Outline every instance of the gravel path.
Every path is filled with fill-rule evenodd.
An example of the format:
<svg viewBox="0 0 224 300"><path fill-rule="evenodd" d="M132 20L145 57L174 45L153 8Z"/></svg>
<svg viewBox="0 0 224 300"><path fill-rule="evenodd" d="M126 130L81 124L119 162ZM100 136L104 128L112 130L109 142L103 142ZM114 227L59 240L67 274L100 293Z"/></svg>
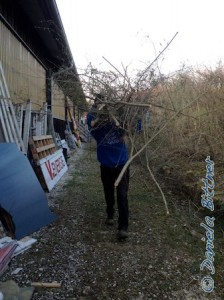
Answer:
<svg viewBox="0 0 224 300"><path fill-rule="evenodd" d="M130 238L123 243L116 240L116 226L108 227L104 224L105 218L105 209L102 189L94 146L88 144L74 152L69 160L69 169L56 187L48 196L50 208L57 213L58 217L57 221L33 234L37 241L31 249L13 259L7 272L2 276L2 281L12 279L16 281L20 287L29 286L33 281L48 282L56 281L62 283L61 288L36 288L32 300L95 299L134 300L149 299L221 299L218 295L221 290L217 289L218 293L207 294L203 292L200 286L200 280L202 276L198 267L203 259L204 245L200 239L190 234L188 218L184 213L185 209L175 204L177 200L168 190L168 201L171 212L171 217L167 218L161 197L153 183L136 168L134 175L131 179L129 198L130 208ZM10 275L17 268L23 268L17 275Z"/></svg>

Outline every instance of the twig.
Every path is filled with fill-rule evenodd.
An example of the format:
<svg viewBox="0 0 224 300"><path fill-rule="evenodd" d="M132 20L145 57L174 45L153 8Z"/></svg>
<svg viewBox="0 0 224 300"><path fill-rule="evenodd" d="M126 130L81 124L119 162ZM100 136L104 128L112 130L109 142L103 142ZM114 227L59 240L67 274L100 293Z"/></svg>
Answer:
<svg viewBox="0 0 224 300"><path fill-rule="evenodd" d="M179 33L177 32L176 32L172 39L170 41L166 46L156 57L148 67L142 72L141 76L140 76L138 81L140 81L140 80L143 76L152 66L165 51L173 41L177 35Z"/></svg>
<svg viewBox="0 0 224 300"><path fill-rule="evenodd" d="M61 282L33 282L32 281L31 286L38 287L54 288L60 288L61 286Z"/></svg>
<svg viewBox="0 0 224 300"><path fill-rule="evenodd" d="M109 101L105 101L107 102L102 101L102 103L113 104L113 105L116 104L121 104L129 106L142 107L148 107L152 106L160 108L166 110L176 112L176 110L166 107L162 106L163 105L158 105L154 103L150 102L146 104L147 103L137 103L121 101L118 100L113 102ZM196 119L196 117L186 114L185 114L181 112L178 113L181 115L195 119Z"/></svg>
<svg viewBox="0 0 224 300"><path fill-rule="evenodd" d="M115 123L115 124L118 128L120 125L120 124L116 117L109 111L109 114L111 118L112 118Z"/></svg>
<svg viewBox="0 0 224 300"><path fill-rule="evenodd" d="M144 107L150 107L150 104L142 103L136 103L130 102L120 101L118 100L113 102L109 101L103 102L104 103L111 104L115 105L113 104L121 104L129 106Z"/></svg>
<svg viewBox="0 0 224 300"><path fill-rule="evenodd" d="M122 74L115 66L111 63L103 56L103 59L115 69L127 82L130 86L131 88L131 84L129 78L127 80L127 77Z"/></svg>

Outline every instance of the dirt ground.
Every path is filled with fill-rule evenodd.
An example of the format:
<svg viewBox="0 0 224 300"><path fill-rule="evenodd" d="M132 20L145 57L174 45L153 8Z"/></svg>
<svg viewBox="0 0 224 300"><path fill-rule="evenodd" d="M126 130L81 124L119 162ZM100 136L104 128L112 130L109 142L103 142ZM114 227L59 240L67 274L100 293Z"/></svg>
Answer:
<svg viewBox="0 0 224 300"><path fill-rule="evenodd" d="M208 269L204 272L200 270L200 264L205 258L205 243L201 239L205 234L200 224L204 220L194 210L192 205L176 195L166 186L161 183L168 202L170 216L166 216L164 204L158 189L145 172L136 165L131 165L131 175L129 197L130 220L129 237L126 241L121 242L116 239L116 224L110 228L105 225L105 206L98 164L94 144L90 142L71 154L69 161L69 169L60 182L48 195L50 209L58 215L57 221L31 235L38 240L29 250L12 259L8 271L2 276L1 281L12 279L21 287L29 286L33 281L48 282L56 281L62 283L61 288L36 288L33 295L32 300L95 299L133 300L150 299L224 299L223 268L223 247L219 244L223 241L222 230L217 235L217 244L215 244L215 257L216 273L212 275L215 282L215 290L209 294L203 291L200 283L203 276L209 275ZM17 268L22 268L16 276L10 273Z"/></svg>

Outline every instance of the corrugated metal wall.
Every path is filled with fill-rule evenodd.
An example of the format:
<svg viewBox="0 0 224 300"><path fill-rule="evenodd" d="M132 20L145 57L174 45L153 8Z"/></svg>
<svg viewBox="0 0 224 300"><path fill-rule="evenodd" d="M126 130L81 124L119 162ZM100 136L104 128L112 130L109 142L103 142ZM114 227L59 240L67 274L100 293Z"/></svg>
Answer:
<svg viewBox="0 0 224 300"><path fill-rule="evenodd" d="M39 110L42 106L44 101L46 103L46 71L42 66L33 56L23 45L10 31L0 20L0 60L2 63L11 98L14 103L21 103L26 102L27 99L31 99L32 103L32 110Z"/></svg>

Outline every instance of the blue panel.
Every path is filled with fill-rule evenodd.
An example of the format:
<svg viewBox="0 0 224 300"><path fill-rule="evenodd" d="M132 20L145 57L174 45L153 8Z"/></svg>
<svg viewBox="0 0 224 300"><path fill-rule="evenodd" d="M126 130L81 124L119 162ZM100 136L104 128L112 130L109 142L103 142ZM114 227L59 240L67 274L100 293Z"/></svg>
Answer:
<svg viewBox="0 0 224 300"><path fill-rule="evenodd" d="M37 178L27 157L22 154L14 143L0 143L0 205L12 216L16 229L16 238L19 239L38 230L42 227L57 219L56 215L49 210L47 198Z"/></svg>

